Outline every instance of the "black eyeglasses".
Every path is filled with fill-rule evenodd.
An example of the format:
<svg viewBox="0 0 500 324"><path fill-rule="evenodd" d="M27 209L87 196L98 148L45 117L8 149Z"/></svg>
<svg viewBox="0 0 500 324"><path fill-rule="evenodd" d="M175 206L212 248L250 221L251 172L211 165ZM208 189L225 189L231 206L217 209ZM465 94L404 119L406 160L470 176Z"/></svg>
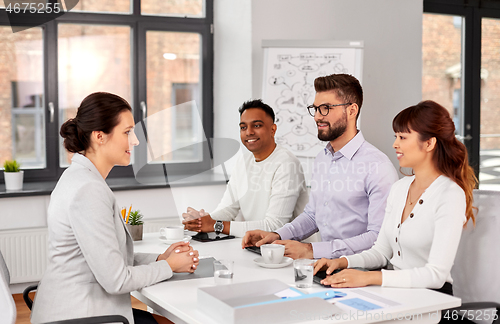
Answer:
<svg viewBox="0 0 500 324"><path fill-rule="evenodd" d="M322 116L327 116L330 110L330 109L334 109L335 107L342 106L350 105L353 103L342 103L344 104L340 104L330 105L324 104L317 106L311 105L307 107L309 113L313 118L315 115L316 111L320 110L319 111Z"/></svg>

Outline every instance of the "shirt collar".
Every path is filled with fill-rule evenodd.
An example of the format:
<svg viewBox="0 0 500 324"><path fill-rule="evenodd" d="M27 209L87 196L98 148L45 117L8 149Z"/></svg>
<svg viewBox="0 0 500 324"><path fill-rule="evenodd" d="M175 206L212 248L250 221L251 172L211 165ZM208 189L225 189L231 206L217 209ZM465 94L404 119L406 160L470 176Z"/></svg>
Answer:
<svg viewBox="0 0 500 324"><path fill-rule="evenodd" d="M258 164L262 164L266 161L269 161L275 153L277 150L278 152L278 146L280 146L276 143L275 147L269 156L264 159L265 160L257 161L256 162L255 157L252 152L252 161Z"/></svg>
<svg viewBox="0 0 500 324"><path fill-rule="evenodd" d="M354 155L363 143L365 140L363 136L361 131L359 130L357 134L345 145L338 151L341 155L351 160ZM330 143L328 143L324 150L325 154L325 155L329 153L333 155L334 155L334 153Z"/></svg>
<svg viewBox="0 0 500 324"><path fill-rule="evenodd" d="M72 158L72 163L74 163L79 164L88 169L93 173L97 175L102 179L102 177L101 175L95 166L88 158L83 155L79 153L75 153Z"/></svg>

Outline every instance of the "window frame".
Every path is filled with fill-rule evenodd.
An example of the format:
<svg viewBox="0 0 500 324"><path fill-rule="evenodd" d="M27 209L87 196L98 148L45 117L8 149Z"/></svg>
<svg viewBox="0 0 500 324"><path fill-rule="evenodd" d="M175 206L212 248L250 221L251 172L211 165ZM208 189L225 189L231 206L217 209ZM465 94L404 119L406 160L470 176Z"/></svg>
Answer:
<svg viewBox="0 0 500 324"><path fill-rule="evenodd" d="M464 18L462 49L463 76L462 80L463 98L463 128L464 143L468 151L469 157L469 164L473 167L476 176L479 180L480 159L481 91L481 38L482 18L500 18L500 4L498 1L486 0L424 0L423 7L424 13L430 13L460 16Z"/></svg>
<svg viewBox="0 0 500 324"><path fill-rule="evenodd" d="M211 27L201 30L195 26L191 26L191 29L181 29L179 25L175 24L168 26L161 25L154 21L147 20L140 23L137 32L144 37L138 38L138 50L137 54L138 62L137 76L138 96L135 103L136 107L140 107L141 102L145 102L147 107L147 90L146 85L147 81L146 76L147 73L146 36L147 31L182 32L200 33L202 42L201 62L202 66L202 74L200 80L202 87L201 91L202 117L201 115L204 134L207 140L213 137L213 109L206 109L213 106L213 72L208 81L206 71L213 71L213 61L207 59L211 52L213 58L213 41L209 44L205 44L205 39L213 33ZM180 174L196 174L210 169L211 165L211 153L208 149L203 149L202 154L202 162L184 163L186 162L177 163L149 164L143 174L158 175L158 169L162 169L166 178L168 175L167 169L175 175ZM137 109L134 117L138 120L143 120L148 116L144 116L141 110ZM140 156L144 157L146 153L140 152ZM206 129L206 125L211 126Z"/></svg>
<svg viewBox="0 0 500 324"><path fill-rule="evenodd" d="M130 103L133 108L134 117L137 123L143 118L139 103L146 100L146 55L145 42L145 30L149 29L182 32L195 32L200 34L202 41L200 57L202 67L200 71L201 95L203 131L207 139L213 138L213 63L214 59L213 48L213 0L205 0L205 17L189 17L146 15L141 15L141 0L131 0L131 14L121 13L68 12L63 15L41 25L43 36L43 66L45 125L45 139L46 167L42 169L24 169L24 182L48 182L57 181L66 168L61 168L59 164L59 152L58 57L58 24L79 24L129 26L131 30L131 89L132 98ZM203 161L196 163L169 163L169 170L173 170L177 174L194 174L200 171L207 170L212 164L210 152L203 150ZM113 168L108 177L113 178L134 178L133 167L130 165L125 167L121 166ZM0 8L0 26L11 26L5 8ZM50 122L49 102L54 104L54 111L53 122ZM29 17L34 26L40 22L35 14ZM0 182L4 181L3 172L0 172ZM58 0L48 0L52 4ZM24 27L30 24L22 23Z"/></svg>

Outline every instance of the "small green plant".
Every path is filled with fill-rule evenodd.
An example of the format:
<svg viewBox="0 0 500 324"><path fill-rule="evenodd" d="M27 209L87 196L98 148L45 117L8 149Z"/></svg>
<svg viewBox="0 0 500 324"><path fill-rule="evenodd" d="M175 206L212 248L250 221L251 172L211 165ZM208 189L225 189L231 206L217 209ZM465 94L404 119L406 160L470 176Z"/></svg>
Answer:
<svg viewBox="0 0 500 324"><path fill-rule="evenodd" d="M20 170L20 164L15 160L6 160L4 163L4 171L7 172L19 172Z"/></svg>
<svg viewBox="0 0 500 324"><path fill-rule="evenodd" d="M135 210L130 213L128 224L131 225L143 225L143 221L142 220L143 216L140 212L140 210Z"/></svg>

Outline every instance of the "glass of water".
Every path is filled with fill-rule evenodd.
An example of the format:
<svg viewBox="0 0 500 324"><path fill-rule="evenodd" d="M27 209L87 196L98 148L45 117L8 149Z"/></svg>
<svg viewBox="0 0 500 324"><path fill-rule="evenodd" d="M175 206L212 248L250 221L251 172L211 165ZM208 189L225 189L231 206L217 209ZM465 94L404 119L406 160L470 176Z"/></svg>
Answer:
<svg viewBox="0 0 500 324"><path fill-rule="evenodd" d="M233 275L234 261L228 260L216 260L213 262L214 272L214 278L215 282L217 285L224 284L228 284L232 283L233 277Z"/></svg>
<svg viewBox="0 0 500 324"><path fill-rule="evenodd" d="M310 259L298 259L294 261L294 271L296 287L299 288L311 288L313 280L313 273L314 265L315 261Z"/></svg>

